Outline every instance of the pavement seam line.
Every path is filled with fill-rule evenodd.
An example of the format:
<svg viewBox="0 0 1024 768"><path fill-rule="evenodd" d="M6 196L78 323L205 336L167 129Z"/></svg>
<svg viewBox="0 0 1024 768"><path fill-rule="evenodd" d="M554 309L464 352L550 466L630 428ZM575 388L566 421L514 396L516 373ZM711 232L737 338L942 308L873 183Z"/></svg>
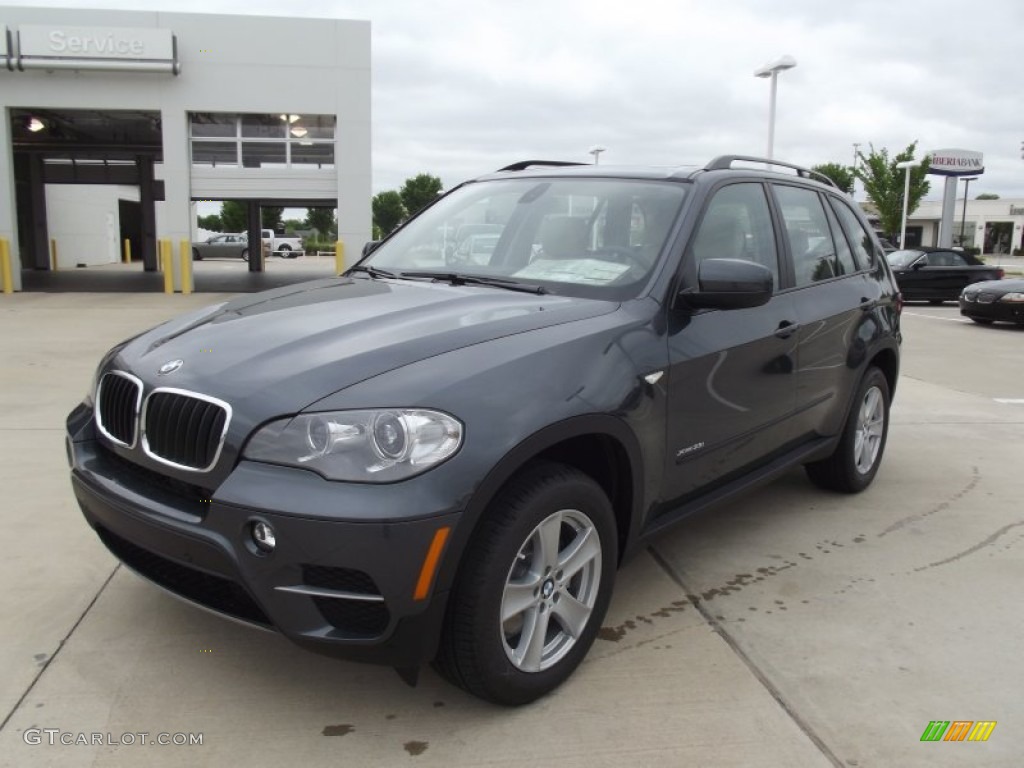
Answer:
<svg viewBox="0 0 1024 768"><path fill-rule="evenodd" d="M679 573L661 554L654 546L650 545L647 549L655 561L676 584L682 589L686 597L707 623L726 643L733 652L745 665L787 715L810 740L819 751L837 768L846 768L846 764L839 759L824 741L787 701L781 692L743 650L736 641L715 617L703 605L698 595L688 587Z"/></svg>
<svg viewBox="0 0 1024 768"><path fill-rule="evenodd" d="M54 653L49 656L29 685L0 725L0 734L4 731L12 717L20 708L50 665L57 657L71 636L98 600L122 565L118 563L114 568L64 637L60 641Z"/></svg>

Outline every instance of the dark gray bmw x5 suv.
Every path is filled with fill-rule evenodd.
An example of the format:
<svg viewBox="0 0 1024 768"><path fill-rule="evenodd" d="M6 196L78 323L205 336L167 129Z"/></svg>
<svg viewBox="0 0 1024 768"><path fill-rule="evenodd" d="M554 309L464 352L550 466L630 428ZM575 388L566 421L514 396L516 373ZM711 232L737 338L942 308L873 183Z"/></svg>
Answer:
<svg viewBox="0 0 1024 768"><path fill-rule="evenodd" d="M73 488L87 520L110 550L131 569L179 596L237 619L275 629L309 649L395 666L411 682L424 662L479 697L507 704L530 702L565 681L587 652L603 620L619 562L667 525L801 464L817 485L849 493L869 485L881 462L899 366L899 295L872 228L847 197L803 168L730 155L698 168L646 169L524 162L456 187L372 249L343 276L239 298L174 320L118 345L102 359L89 395L66 422Z"/></svg>

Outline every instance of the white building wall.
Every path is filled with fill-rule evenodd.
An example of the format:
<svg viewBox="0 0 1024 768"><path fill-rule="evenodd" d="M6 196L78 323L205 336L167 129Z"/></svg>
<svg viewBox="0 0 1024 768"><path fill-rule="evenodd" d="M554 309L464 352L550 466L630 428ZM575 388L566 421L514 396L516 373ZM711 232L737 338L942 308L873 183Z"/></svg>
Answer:
<svg viewBox="0 0 1024 768"><path fill-rule="evenodd" d="M1024 199L1015 199L1002 198L995 200L982 200L968 199L965 218L963 198L959 198L956 203L953 228L954 240L959 233L961 221L967 222L967 230L970 231L970 223L974 223L976 236L973 246L982 248L986 224L1000 222L1012 222L1013 232L1009 251L1024 248ZM937 244L938 222L941 218L942 201L923 201L908 219L908 226L923 226L923 246L933 245Z"/></svg>
<svg viewBox="0 0 1024 768"><path fill-rule="evenodd" d="M38 71L10 72L0 67L0 108L21 107L81 109L125 109L158 111L162 117L164 164L156 173L164 179L167 203L158 207L158 238L190 239L193 227L190 197L287 197L338 200L339 235L352 253L371 237L370 24L364 21L70 9L53 9L0 6L0 24L14 31L20 25L43 25L170 29L176 36L181 72L178 76L132 72ZM235 180L213 177L206 171L193 173L189 162L188 113L195 111L259 113L333 114L337 117L335 167L312 174L308 169L264 172L264 185L253 181L251 173ZM16 251L16 222L7 113L0 128L0 237L7 237Z"/></svg>

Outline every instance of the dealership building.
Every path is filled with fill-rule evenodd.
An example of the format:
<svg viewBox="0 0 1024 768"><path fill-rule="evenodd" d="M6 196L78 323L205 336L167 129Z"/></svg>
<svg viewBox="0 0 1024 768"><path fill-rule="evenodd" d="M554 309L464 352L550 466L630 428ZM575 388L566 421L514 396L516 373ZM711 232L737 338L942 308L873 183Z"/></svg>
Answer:
<svg viewBox="0 0 1024 768"><path fill-rule="evenodd" d="M366 21L10 7L0 6L0 238L9 244L14 288L20 291L22 272L116 263L129 251L138 270L157 271L158 240L173 242L175 285L192 278L178 262L191 254L176 245L193 239L198 202L236 200L247 205L249 242L259 242L260 206L337 208L338 239L356 249L371 236L370 24ZM250 258L249 270L262 271L262 259Z"/></svg>
<svg viewBox="0 0 1024 768"><path fill-rule="evenodd" d="M963 197L956 200L952 234L953 245L979 248L983 254L1008 255L1024 251L1024 199L1006 199L984 200L968 199L965 209ZM922 201L907 220L907 242L909 246L937 246L942 212L942 201Z"/></svg>

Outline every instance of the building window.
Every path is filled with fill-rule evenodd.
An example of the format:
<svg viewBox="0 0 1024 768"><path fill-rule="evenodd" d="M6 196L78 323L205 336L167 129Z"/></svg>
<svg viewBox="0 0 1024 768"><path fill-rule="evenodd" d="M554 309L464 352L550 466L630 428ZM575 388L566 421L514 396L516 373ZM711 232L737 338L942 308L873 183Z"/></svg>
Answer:
<svg viewBox="0 0 1024 768"><path fill-rule="evenodd" d="M263 168L334 169L334 145L336 118L332 115L205 113L204 113L192 113L190 117L192 160L194 166Z"/></svg>

